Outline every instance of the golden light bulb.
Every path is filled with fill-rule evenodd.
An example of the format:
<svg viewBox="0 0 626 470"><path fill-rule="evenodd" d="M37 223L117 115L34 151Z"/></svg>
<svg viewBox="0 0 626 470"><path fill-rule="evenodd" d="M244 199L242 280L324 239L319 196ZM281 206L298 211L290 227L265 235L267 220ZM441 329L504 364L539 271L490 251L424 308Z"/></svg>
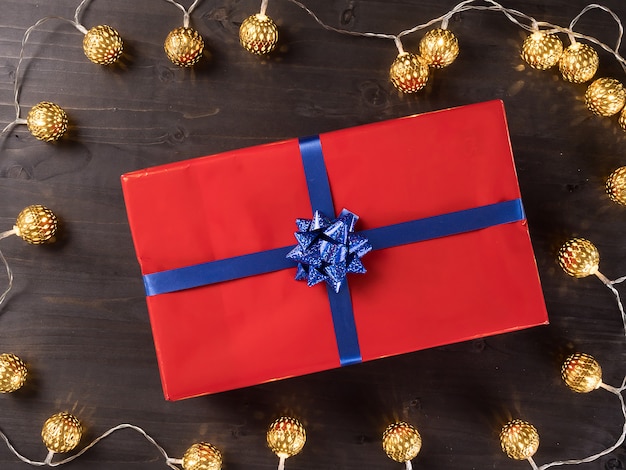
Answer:
<svg viewBox="0 0 626 470"><path fill-rule="evenodd" d="M405 93L413 93L423 88L427 84L429 73L429 68L427 63L419 55L405 52L399 54L392 64L389 71L390 80L397 89Z"/></svg>
<svg viewBox="0 0 626 470"><path fill-rule="evenodd" d="M269 427L266 437L268 445L273 452L279 457L283 459L293 456L299 453L305 445L306 439L306 433L304 427L297 419L289 417L281 417L274 421Z"/></svg>
<svg viewBox="0 0 626 470"><path fill-rule="evenodd" d="M44 423L41 434L43 442L50 452L63 453L71 451L78 445L81 438L83 430L80 421L74 416L66 412L62 412L53 415Z"/></svg>
<svg viewBox="0 0 626 470"><path fill-rule="evenodd" d="M249 52L259 55L264 55L273 51L277 44L278 40L278 29L275 23L267 15L259 13L248 17L242 24L239 31L240 44Z"/></svg>
<svg viewBox="0 0 626 470"><path fill-rule="evenodd" d="M563 78L567 81L575 83L582 83L591 80L597 71L599 63L599 56L593 48L586 44L578 42L575 42L564 50L559 60L559 69Z"/></svg>
<svg viewBox="0 0 626 470"><path fill-rule="evenodd" d="M54 103L43 101L31 108L26 119L28 129L35 138L42 141L51 142L56 140L63 136L67 130L68 122L67 115L63 109Z"/></svg>
<svg viewBox="0 0 626 470"><path fill-rule="evenodd" d="M416 457L421 449L422 441L420 434L415 427L408 423L404 422L397 422L388 426L385 430L382 437L382 443L383 449L389 458L395 461L403 463L411 460Z"/></svg>
<svg viewBox="0 0 626 470"><path fill-rule="evenodd" d="M622 205L626 205L626 165L613 171L607 180L606 185L606 190L610 198L614 201Z"/></svg>
<svg viewBox="0 0 626 470"><path fill-rule="evenodd" d="M13 228L16 234L28 243L37 245L41 244L54 242L58 227L58 223L57 218L53 212L45 206L36 204L26 207L19 213Z"/></svg>
<svg viewBox="0 0 626 470"><path fill-rule="evenodd" d="M502 450L509 458L517 460L522 460L531 458L537 451L539 444L539 435L535 427L529 423L518 419L514 419L506 424L502 429L500 435L500 441Z"/></svg>
<svg viewBox="0 0 626 470"><path fill-rule="evenodd" d="M182 459L182 465L184 470L220 470L222 465L222 456L219 450L211 444L206 442L201 442L199 443L195 443L187 449Z"/></svg>
<svg viewBox="0 0 626 470"><path fill-rule="evenodd" d="M598 115L608 117L620 112L626 103L626 90L622 84L617 80L612 78L599 78L591 83L587 89L585 95L586 104L589 110Z"/></svg>
<svg viewBox="0 0 626 470"><path fill-rule="evenodd" d="M8 353L0 354L0 393L10 393L15 391L22 387L25 382L27 375L27 368L23 361L15 355Z"/></svg>
<svg viewBox="0 0 626 470"><path fill-rule="evenodd" d="M581 278L598 273L599 265L599 253L596 247L590 241L583 238L573 238L566 242L560 249L558 255L558 261L563 270L568 274L574 277Z"/></svg>
<svg viewBox="0 0 626 470"><path fill-rule="evenodd" d="M189 27L179 27L168 34L164 43L164 49L169 59L176 65L183 67L189 67L194 65L201 59L204 48L204 41L201 35L195 30Z"/></svg>
<svg viewBox="0 0 626 470"><path fill-rule="evenodd" d="M83 41L83 49L85 54L89 60L97 64L106 65L112 64L118 60L123 51L123 43L122 39L117 31L108 25L99 25L90 29L85 35Z"/></svg>
<svg viewBox="0 0 626 470"><path fill-rule="evenodd" d="M420 55L429 66L436 68L442 68L448 66L455 60L459 53L459 47L458 40L452 32L446 29L437 28L427 32L421 40L419 45Z"/></svg>
<svg viewBox="0 0 626 470"><path fill-rule="evenodd" d="M578 393L587 393L599 388L602 383L602 370L598 362L590 355L583 353L574 353L567 358L561 368L561 377L569 388Z"/></svg>
<svg viewBox="0 0 626 470"><path fill-rule="evenodd" d="M544 70L548 69L557 64L563 52L563 43L555 34L549 34L539 31L535 31L526 38L522 46L521 55L522 59L532 67L537 69Z"/></svg>

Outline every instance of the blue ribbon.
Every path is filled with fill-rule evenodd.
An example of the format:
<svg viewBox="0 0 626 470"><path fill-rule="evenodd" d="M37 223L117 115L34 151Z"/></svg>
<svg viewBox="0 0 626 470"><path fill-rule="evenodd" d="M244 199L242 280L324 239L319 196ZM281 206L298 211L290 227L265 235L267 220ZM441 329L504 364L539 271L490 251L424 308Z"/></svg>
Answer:
<svg viewBox="0 0 626 470"><path fill-rule="evenodd" d="M336 292L327 283L327 289L341 366L362 362L359 345L349 287L347 278L342 282L343 288ZM318 136L299 138L299 146L307 183L312 210L318 210L332 217L336 214L320 140Z"/></svg>
<svg viewBox="0 0 626 470"><path fill-rule="evenodd" d="M523 220L525 216L520 198L507 201L363 231L358 232L368 238L374 250L389 248L467 232ZM147 296L159 295L250 276L258 275L295 267L297 263L285 257L296 245L285 247L149 274L143 276ZM349 289L347 284L337 293L327 284L328 294L339 352L341 366L361 362L361 358ZM330 188L319 137L307 137L299 140L301 154L312 207L327 214L335 214Z"/></svg>

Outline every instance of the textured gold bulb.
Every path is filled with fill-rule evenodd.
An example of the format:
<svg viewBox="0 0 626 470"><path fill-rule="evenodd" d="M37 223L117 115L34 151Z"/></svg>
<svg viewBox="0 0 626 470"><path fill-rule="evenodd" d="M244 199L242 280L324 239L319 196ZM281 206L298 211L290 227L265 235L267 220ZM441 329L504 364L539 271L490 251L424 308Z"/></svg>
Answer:
<svg viewBox="0 0 626 470"><path fill-rule="evenodd" d="M594 49L586 44L578 42L575 42L565 49L559 60L559 69L564 79L567 81L575 83L582 83L591 80L597 71L599 63L599 59L598 55Z"/></svg>
<svg viewBox="0 0 626 470"><path fill-rule="evenodd" d="M563 52L563 42L555 35L536 31L527 37L522 45L521 56L524 61L528 63L531 67L542 70L548 69L557 64Z"/></svg>
<svg viewBox="0 0 626 470"><path fill-rule="evenodd" d="M240 44L248 51L255 54L262 55L269 54L276 47L278 40L278 29L275 23L268 16L259 13L248 17L242 24L239 31Z"/></svg>
<svg viewBox="0 0 626 470"><path fill-rule="evenodd" d="M622 205L626 205L626 165L617 169L613 172L611 174L607 180L606 185L606 190L610 198L614 201Z"/></svg>
<svg viewBox="0 0 626 470"><path fill-rule="evenodd" d="M455 60L459 53L459 47L458 40L452 32L446 29L437 28L427 32L421 40L419 45L420 55L429 66L436 68L442 68L448 66Z"/></svg>
<svg viewBox="0 0 626 470"><path fill-rule="evenodd" d="M204 41L200 34L194 29L187 27L180 27L170 32L167 37L164 43L164 48L167 56L174 64L183 67L188 67L197 63L202 56L204 48Z"/></svg>
<svg viewBox="0 0 626 470"><path fill-rule="evenodd" d="M80 421L74 416L65 412L61 412L52 416L44 423L41 434L45 446L51 451L57 453L63 453L71 451L78 445L81 438L83 430Z"/></svg>
<svg viewBox="0 0 626 470"><path fill-rule="evenodd" d="M536 428L529 423L518 419L516 419L507 423L502 429L500 435L500 441L502 450L509 458L517 460L523 460L532 457L537 451L539 444L539 436Z"/></svg>
<svg viewBox="0 0 626 470"><path fill-rule="evenodd" d="M606 117L611 116L620 112L626 103L626 90L622 84L617 80L612 78L599 78L591 83L587 89L585 95L585 99L588 109L595 114Z"/></svg>
<svg viewBox="0 0 626 470"><path fill-rule="evenodd" d="M428 81L429 71L428 64L419 55L405 52L399 54L392 64L390 70L390 80L397 89L405 93L413 93L423 88Z"/></svg>
<svg viewBox="0 0 626 470"><path fill-rule="evenodd" d="M22 210L18 215L14 228L17 235L27 242L34 245L53 242L58 228L58 224L56 216L51 210L44 206L40 205L31 205Z"/></svg>
<svg viewBox="0 0 626 470"><path fill-rule="evenodd" d="M54 103L45 101L39 103L32 108L29 112L26 119L28 129L35 138L42 141L51 142L60 138L67 131L68 121L67 115L64 110Z"/></svg>
<svg viewBox="0 0 626 470"><path fill-rule="evenodd" d="M281 417L276 420L270 425L266 436L268 445L273 452L280 458L287 458L298 454L304 446L306 441L306 433L304 427L297 419L289 417Z"/></svg>
<svg viewBox="0 0 626 470"><path fill-rule="evenodd" d="M27 368L23 361L18 357L9 353L0 354L0 393L8 393L13 392L22 387L25 382L27 375Z"/></svg>
<svg viewBox="0 0 626 470"><path fill-rule="evenodd" d="M422 441L420 434L415 427L408 423L404 422L396 422L387 427L383 434L382 441L383 449L389 458L395 461L404 463L415 458L421 449Z"/></svg>
<svg viewBox="0 0 626 470"><path fill-rule="evenodd" d="M602 383L602 371L598 362L590 355L582 353L574 353L565 360L561 370L561 377L569 388L578 393L587 393L597 389Z"/></svg>
<svg viewBox="0 0 626 470"><path fill-rule="evenodd" d="M568 274L574 277L581 278L597 273L599 268L599 253L596 247L590 241L583 238L574 238L566 242L560 249L558 255L558 261L563 270Z"/></svg>
<svg viewBox="0 0 626 470"><path fill-rule="evenodd" d="M92 28L85 34L83 41L83 49L85 54L89 60L97 64L105 65L109 65L117 61L123 52L123 43L122 39L117 31L108 25L100 25Z"/></svg>
<svg viewBox="0 0 626 470"><path fill-rule="evenodd" d="M219 450L211 444L206 442L194 443L190 448L188 448L183 457L182 464L184 470L220 470L222 465L222 456Z"/></svg>

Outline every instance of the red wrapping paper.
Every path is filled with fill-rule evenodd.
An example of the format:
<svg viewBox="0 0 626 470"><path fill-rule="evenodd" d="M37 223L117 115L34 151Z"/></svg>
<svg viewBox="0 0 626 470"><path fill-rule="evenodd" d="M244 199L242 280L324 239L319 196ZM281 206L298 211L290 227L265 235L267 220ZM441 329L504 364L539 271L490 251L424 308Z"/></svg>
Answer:
<svg viewBox="0 0 626 470"><path fill-rule="evenodd" d="M361 355L365 361L548 323L547 314L525 220L462 234L370 252L362 260L369 272L348 277ZM165 398L176 400L339 367L339 357L326 288L322 284L312 287L294 280L295 268L146 298L148 306ZM358 231L520 198L502 102L493 101L320 134L335 210L346 208L360 216ZM297 140L293 139L136 171L121 177L130 226L143 275L295 244L295 219L313 217Z"/></svg>

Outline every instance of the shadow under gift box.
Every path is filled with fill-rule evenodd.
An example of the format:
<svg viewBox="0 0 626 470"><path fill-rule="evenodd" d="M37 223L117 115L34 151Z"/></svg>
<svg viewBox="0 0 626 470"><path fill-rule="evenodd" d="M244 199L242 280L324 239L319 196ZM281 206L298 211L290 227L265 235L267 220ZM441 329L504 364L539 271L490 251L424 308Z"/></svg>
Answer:
<svg viewBox="0 0 626 470"><path fill-rule="evenodd" d="M350 305L335 312L334 291L321 283L312 287L295 279L296 263L283 257L295 244L296 218L311 219L318 203L312 193L325 184L304 171L302 140L293 139L155 167L122 175L122 185L135 248L147 288L147 301L165 397L174 400L218 392L308 373L548 323L547 315L519 191L502 102L492 101L321 134L316 142L329 187L335 217L344 207L360 217L354 231L374 234L373 249L362 258L367 274L349 274L340 292ZM423 238L422 232L449 233L420 241L411 241L384 248L385 228L408 222L408 237ZM242 276L221 282L202 279L204 268L230 276L230 259L246 261ZM263 273L264 266L255 266L254 256L278 249L277 268ZM501 220L482 213L503 206L508 215ZM179 286L177 275L191 270L191 284ZM239 256L252 254L252 264ZM159 287L151 286L152 278L157 278Z"/></svg>

